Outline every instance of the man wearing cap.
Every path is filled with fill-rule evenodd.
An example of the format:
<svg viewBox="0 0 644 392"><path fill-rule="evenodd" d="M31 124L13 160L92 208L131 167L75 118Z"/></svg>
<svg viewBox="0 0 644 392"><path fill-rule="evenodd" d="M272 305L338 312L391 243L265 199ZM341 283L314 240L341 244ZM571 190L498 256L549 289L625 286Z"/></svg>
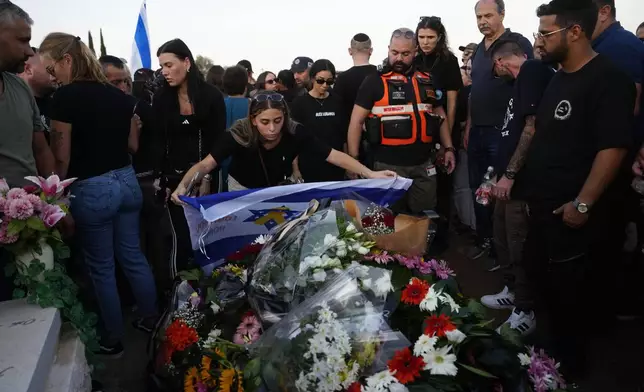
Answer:
<svg viewBox="0 0 644 392"><path fill-rule="evenodd" d="M359 88L366 77L372 74L376 74L378 71L376 66L370 64L370 58L373 51L371 40L368 35L361 33L356 35L352 38L348 51L353 60L354 66L337 76L333 92L342 99L345 109L345 113L351 114Z"/></svg>
<svg viewBox="0 0 644 392"><path fill-rule="evenodd" d="M466 65L471 58L474 53L477 50L478 46L476 43L470 43L465 46L459 46L459 51L463 52L462 57L462 61L463 65Z"/></svg>
<svg viewBox="0 0 644 392"><path fill-rule="evenodd" d="M364 124L366 128L366 136L372 151L375 168L391 170L414 181L403 199L391 208L399 212L409 212L417 214L436 208L437 169L435 166L433 149L436 142L435 137L439 135L440 142L445 150L445 169L449 174L453 171L455 164L454 150L443 104L442 93L434 88L429 74L417 70L414 66L417 46L414 32L407 28L398 28L392 34L389 46L388 63L381 72L368 76L361 85L354 105L347 138L349 154L357 159Z"/></svg>
<svg viewBox="0 0 644 392"><path fill-rule="evenodd" d="M496 159L501 136L500 130L503 126L508 102L513 94L512 86L494 75L493 69L494 65L490 53L497 42L504 40L514 40L523 48L529 59L533 58L532 44L520 34L504 28L505 4L503 0L481 0L476 3L475 10L478 27L484 38L472 56L472 86L470 98L469 114L464 137L464 145L468 152L468 165L471 189L473 194L481 184L488 167L493 166ZM477 259L492 252L492 216L493 208L475 203L477 230L477 246L467 255L473 259Z"/></svg>
<svg viewBox="0 0 644 392"><path fill-rule="evenodd" d="M310 80L309 71L313 64L313 60L308 57L302 56L294 59L290 70L294 74L298 89L297 95L303 95L307 93L307 89L309 85Z"/></svg>

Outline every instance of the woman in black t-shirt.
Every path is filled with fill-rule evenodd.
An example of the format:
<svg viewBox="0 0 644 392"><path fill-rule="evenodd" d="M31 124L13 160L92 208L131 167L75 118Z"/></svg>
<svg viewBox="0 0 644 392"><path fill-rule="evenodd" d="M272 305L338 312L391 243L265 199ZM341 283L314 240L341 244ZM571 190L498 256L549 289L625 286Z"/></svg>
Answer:
<svg viewBox="0 0 644 392"><path fill-rule="evenodd" d="M346 126L348 122L343 107L340 97L332 93L331 86L335 83L336 71L334 66L328 59L315 61L309 72L312 83L312 88L307 94L297 97L290 106L292 116L294 120L302 124L306 129L314 134L317 138L336 150L343 151L347 135ZM306 182L339 181L345 179L344 170L325 161L327 157L321 158L304 154L298 157L295 168L294 177L301 178Z"/></svg>
<svg viewBox="0 0 644 392"><path fill-rule="evenodd" d="M143 319L139 320L135 326L148 331L153 328L156 311L156 291L154 279L148 263L139 246L139 216L142 205L142 193L129 157L138 147L138 128L133 118L135 101L107 81L100 65L91 51L78 37L62 33L52 33L46 37L39 49L48 72L61 86L56 92L51 103L51 145L56 161L56 172L62 178L78 178L71 186L72 197L70 208L77 227L76 232L96 294L103 326L100 354L117 355L123 352L121 341L124 330L121 308L115 277L115 255L129 281Z"/></svg>
<svg viewBox="0 0 644 392"><path fill-rule="evenodd" d="M229 157L233 157L229 172L229 190L235 190L275 186L287 180L292 174L292 163L299 154L310 154L338 166L367 178L378 178L395 177L395 173L390 171L374 172L342 152L336 150L321 142L310 132L301 125L290 119L288 109L282 95L275 93L263 92L258 94L252 99L248 118L236 122L229 131L220 137L208 156L189 170L172 195L172 200L178 204L182 204L178 196L186 195L189 183L197 173L208 173Z"/></svg>
<svg viewBox="0 0 644 392"><path fill-rule="evenodd" d="M210 148L226 129L226 108L223 95L218 88L205 82L194 60L192 53L183 41L176 39L164 43L156 52L162 68L161 72L165 79L163 87L156 93L153 103L153 111L158 122L160 135L159 150L164 153L157 171L161 171L163 181L162 188L174 189L188 169L207 155ZM170 270L173 278L178 271L189 265L194 256L191 243L189 230L182 208L170 203L168 207L174 239ZM215 171L204 178L198 191L198 195L206 195L220 190L220 171Z"/></svg>

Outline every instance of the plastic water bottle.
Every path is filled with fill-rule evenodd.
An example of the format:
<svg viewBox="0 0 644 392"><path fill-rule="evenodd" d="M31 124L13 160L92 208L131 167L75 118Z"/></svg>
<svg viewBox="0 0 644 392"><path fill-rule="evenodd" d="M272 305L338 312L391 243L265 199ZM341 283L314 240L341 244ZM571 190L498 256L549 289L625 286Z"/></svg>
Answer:
<svg viewBox="0 0 644 392"><path fill-rule="evenodd" d="M495 184L494 175L494 168L490 166L484 176L482 183L476 192L476 202L480 204L485 206L489 205L491 198L491 194L492 188Z"/></svg>

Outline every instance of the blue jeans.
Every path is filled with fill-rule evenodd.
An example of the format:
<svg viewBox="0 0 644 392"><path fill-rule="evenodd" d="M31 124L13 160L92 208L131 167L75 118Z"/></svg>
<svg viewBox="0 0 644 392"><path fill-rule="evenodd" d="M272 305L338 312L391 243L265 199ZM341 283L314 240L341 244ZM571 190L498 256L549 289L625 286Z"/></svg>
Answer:
<svg viewBox="0 0 644 392"><path fill-rule="evenodd" d="M470 129L468 148L468 163L469 181L471 189L473 193L473 200L477 200L474 194L481 184L488 167L495 165L501 136L500 131L494 127L480 127L474 126ZM476 219L476 229L479 240L493 237L492 224L493 206L484 206L474 201L474 207Z"/></svg>
<svg viewBox="0 0 644 392"><path fill-rule="evenodd" d="M147 317L156 315L156 291L154 279L149 265L140 248L139 237L139 221L143 197L132 165L101 175L73 183L71 189L72 194L71 213L75 220L84 259L93 285L100 310L100 317L104 328L103 343L108 345L117 343L124 335L124 327L120 300L115 279L115 256L118 260L132 288L141 316Z"/></svg>

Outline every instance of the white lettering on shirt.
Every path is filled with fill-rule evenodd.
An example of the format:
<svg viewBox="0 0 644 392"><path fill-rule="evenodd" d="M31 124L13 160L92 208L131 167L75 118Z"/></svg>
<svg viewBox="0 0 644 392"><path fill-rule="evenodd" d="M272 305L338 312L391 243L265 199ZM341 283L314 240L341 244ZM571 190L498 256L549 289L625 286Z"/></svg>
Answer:
<svg viewBox="0 0 644 392"><path fill-rule="evenodd" d="M314 115L317 117L334 117L336 115L335 112L318 112Z"/></svg>

